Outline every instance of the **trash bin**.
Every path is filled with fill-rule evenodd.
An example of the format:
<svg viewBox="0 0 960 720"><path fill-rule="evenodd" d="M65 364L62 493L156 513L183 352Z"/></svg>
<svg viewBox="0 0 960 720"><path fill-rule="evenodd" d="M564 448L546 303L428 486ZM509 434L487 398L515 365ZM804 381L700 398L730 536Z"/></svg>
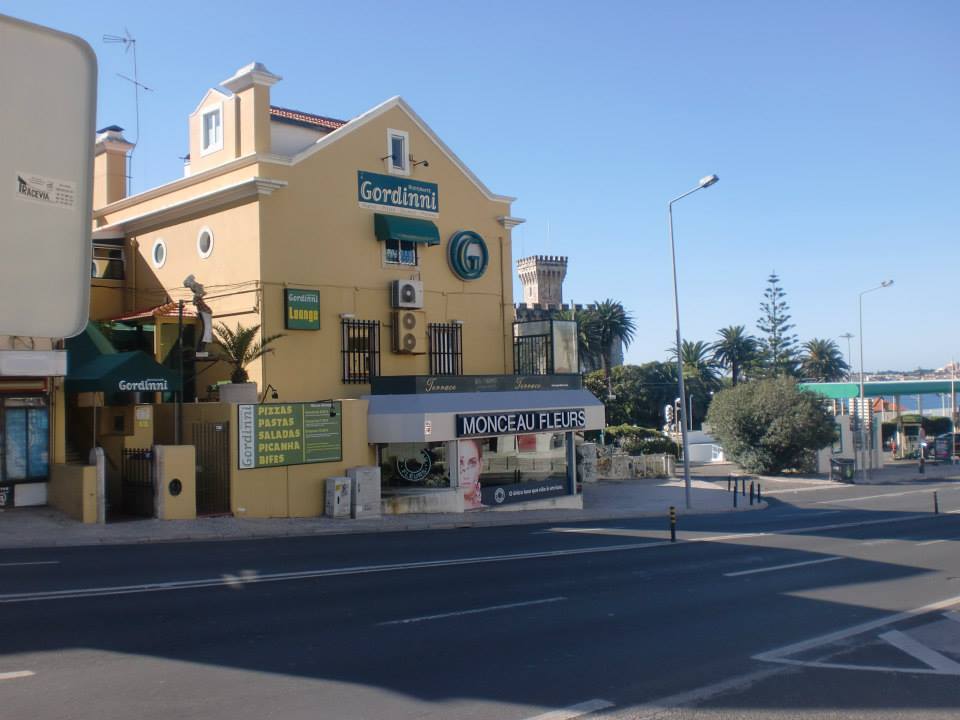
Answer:
<svg viewBox="0 0 960 720"><path fill-rule="evenodd" d="M830 478L832 481L847 482L853 483L855 474L855 460L844 458L835 458L831 460L831 467Z"/></svg>

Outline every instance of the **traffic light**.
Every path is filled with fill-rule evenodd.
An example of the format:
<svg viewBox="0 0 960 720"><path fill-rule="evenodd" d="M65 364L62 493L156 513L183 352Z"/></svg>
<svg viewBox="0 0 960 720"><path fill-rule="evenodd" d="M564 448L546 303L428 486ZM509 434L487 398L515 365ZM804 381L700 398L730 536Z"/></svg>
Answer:
<svg viewBox="0 0 960 720"><path fill-rule="evenodd" d="M674 421L674 406L667 404L664 408L665 424L672 425Z"/></svg>

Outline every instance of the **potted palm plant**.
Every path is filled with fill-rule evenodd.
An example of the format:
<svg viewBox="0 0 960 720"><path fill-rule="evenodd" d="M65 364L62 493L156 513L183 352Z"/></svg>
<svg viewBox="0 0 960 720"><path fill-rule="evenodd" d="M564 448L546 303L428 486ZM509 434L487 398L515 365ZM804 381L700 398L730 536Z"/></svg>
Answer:
<svg viewBox="0 0 960 720"><path fill-rule="evenodd" d="M218 323L214 329L214 335L221 348L217 356L220 360L229 364L232 368L229 384L220 385L220 402L257 403L257 388L256 383L249 382L249 376L246 368L254 361L266 354L274 352L274 348L268 346L279 338L284 337L282 333L257 340L261 325L245 327L238 323L234 330L224 323Z"/></svg>

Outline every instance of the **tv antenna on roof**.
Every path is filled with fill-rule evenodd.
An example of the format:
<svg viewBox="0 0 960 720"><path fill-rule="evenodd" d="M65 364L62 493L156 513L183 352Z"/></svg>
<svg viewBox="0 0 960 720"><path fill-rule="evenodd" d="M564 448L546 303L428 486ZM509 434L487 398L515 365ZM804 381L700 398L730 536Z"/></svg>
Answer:
<svg viewBox="0 0 960 720"><path fill-rule="evenodd" d="M123 36L111 35L103 35L102 39L105 44L123 44L125 54L132 51L133 67L133 78L117 72L118 76L132 84L135 91L135 137L133 141L134 148L130 151L128 173L127 177L128 183L128 194L131 190L132 176L132 156L139 142L140 123L139 106L139 89L152 92L152 88L148 87L139 81L136 52L136 41L125 26Z"/></svg>

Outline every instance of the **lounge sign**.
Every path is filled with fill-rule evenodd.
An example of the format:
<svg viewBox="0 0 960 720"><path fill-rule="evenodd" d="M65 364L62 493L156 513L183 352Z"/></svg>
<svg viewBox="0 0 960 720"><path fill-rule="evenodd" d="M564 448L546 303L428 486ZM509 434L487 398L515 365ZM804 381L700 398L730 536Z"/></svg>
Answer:
<svg viewBox="0 0 960 720"><path fill-rule="evenodd" d="M540 410L515 412L456 415L456 436L460 438L565 431L585 428L586 423L585 408L573 409Z"/></svg>
<svg viewBox="0 0 960 720"><path fill-rule="evenodd" d="M439 214L438 186L434 183L362 171L358 171L358 200L359 206L376 210L387 208L402 214L435 218Z"/></svg>
<svg viewBox="0 0 960 720"><path fill-rule="evenodd" d="M341 404L337 402L306 403L239 405L238 410L239 468L246 469L340 461L342 457L341 444Z"/></svg>
<svg viewBox="0 0 960 720"><path fill-rule="evenodd" d="M320 330L320 320L319 315L320 307L319 290L306 289L284 288L285 328L296 330Z"/></svg>

